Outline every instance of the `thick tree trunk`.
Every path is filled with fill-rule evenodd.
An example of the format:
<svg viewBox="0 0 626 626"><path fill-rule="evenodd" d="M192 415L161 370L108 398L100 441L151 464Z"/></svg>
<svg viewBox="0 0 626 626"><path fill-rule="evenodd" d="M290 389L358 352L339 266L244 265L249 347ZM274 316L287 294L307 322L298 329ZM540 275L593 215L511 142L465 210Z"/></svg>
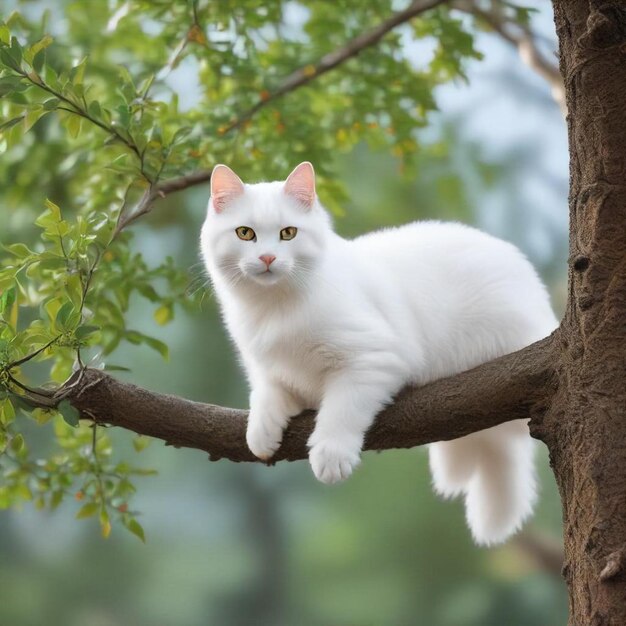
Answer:
<svg viewBox="0 0 626 626"><path fill-rule="evenodd" d="M570 160L570 290L568 308L558 337L562 344L560 362L557 366L559 387L550 410L536 427L536 434L547 443L563 503L565 558L563 572L570 590L570 626L626 626L626 3L621 0L553 0L560 49L560 59L567 95Z"/></svg>

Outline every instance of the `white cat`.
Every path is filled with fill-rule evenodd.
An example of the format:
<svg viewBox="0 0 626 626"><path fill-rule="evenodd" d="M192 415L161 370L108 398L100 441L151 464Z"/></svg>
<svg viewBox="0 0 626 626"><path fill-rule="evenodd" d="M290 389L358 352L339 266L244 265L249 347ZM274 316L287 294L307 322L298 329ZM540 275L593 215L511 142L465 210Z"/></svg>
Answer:
<svg viewBox="0 0 626 626"><path fill-rule="evenodd" d="M421 384L457 373L523 347L548 335L557 326L547 292L530 263L515 246L458 223L418 222L345 240L333 232L329 216L316 199L314 169L307 161L295 168L286 181L245 184L226 165L215 166L211 181L211 197L201 237L202 254L223 310L224 320L240 352L251 386L247 442L254 455L267 461L277 451L289 419L306 408L317 409L316 427L308 442L310 463L317 479L329 484L348 477L358 464L364 435L378 413L406 383ZM436 490L445 496L465 495L467 520L476 541L485 544L500 542L516 531L531 511L535 497L532 442L525 422L516 420L454 441L430 444L430 463Z"/></svg>

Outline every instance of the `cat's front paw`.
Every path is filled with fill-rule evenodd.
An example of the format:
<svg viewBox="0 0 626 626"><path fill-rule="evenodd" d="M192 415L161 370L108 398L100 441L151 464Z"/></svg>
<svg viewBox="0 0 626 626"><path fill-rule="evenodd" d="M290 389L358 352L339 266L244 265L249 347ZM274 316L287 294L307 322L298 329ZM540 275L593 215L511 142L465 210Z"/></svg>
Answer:
<svg viewBox="0 0 626 626"><path fill-rule="evenodd" d="M360 462L360 446L355 446L351 444L346 445L345 442L330 440L321 440L311 446L309 453L309 460L313 471L317 479L322 482L328 484L336 483L349 477Z"/></svg>
<svg viewBox="0 0 626 626"><path fill-rule="evenodd" d="M258 458L264 461L271 459L280 446L282 440L283 428L280 424L269 420L264 420L256 419L251 415L247 428L246 437L247 444L251 452Z"/></svg>

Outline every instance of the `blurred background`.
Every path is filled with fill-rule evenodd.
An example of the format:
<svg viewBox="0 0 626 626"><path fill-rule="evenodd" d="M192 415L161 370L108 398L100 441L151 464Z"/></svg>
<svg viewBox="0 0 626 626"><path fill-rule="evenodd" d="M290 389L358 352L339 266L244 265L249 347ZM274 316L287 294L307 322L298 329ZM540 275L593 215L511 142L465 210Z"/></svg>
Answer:
<svg viewBox="0 0 626 626"><path fill-rule="evenodd" d="M78 503L65 504L52 514L30 507L0 513L0 624L11 626L49 625L54 626L288 625L363 626L424 624L430 626L555 626L566 623L566 592L551 554L560 547L561 518L559 498L543 446L537 446L541 491L537 512L520 537L492 550L473 546L464 522L461 502L443 502L432 493L424 449L365 454L361 467L347 483L329 487L316 483L306 463L281 464L272 468L224 462L210 463L201 452L168 448L156 440L138 459L144 466L158 469L158 475L140 479L134 504L148 537L145 545L117 528L105 541L96 522L75 522ZM424 147L408 170L394 156L359 145L324 166L347 187L347 199L335 213L336 230L350 237L380 226L427 218L461 220L516 243L539 268L551 291L556 312L561 315L566 292L567 220L567 146L564 120L542 79L521 63L515 50L496 35L480 32L475 43L485 58L467 65L468 82L442 85L435 95L439 108L418 135ZM134 248L142 251L149 265L169 254L195 277L192 288L207 291L199 310L181 314L166 329L155 324L150 306L139 300L131 306L132 325L168 342L172 356L165 363L146 347L120 346L114 358L133 372L119 375L145 387L202 401L246 408L247 387L218 316L216 303L199 267L198 236L209 192L205 185L167 198L157 213L135 228ZM549 42L555 42L549 3L538 3L532 25ZM184 65L168 79L189 107L196 98ZM1 243L17 242L24 225L13 219L0 234ZM111 432L120 457L131 453L130 439L122 432ZM19 204L4 204L0 211L18 212ZM2 2L2 14L19 3ZM420 56L417 44L407 54Z"/></svg>

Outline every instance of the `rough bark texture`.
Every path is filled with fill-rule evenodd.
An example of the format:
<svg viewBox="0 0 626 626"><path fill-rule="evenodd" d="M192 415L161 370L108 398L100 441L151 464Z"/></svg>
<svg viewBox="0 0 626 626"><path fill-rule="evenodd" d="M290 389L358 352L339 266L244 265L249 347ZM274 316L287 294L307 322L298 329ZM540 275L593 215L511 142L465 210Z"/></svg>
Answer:
<svg viewBox="0 0 626 626"><path fill-rule="evenodd" d="M552 336L522 350L453 377L440 380L419 388L407 388L400 393L392 405L382 412L367 436L365 449L409 448L431 442L452 439L511 420L542 414L555 388L554 356L552 349L556 339ZM177 397L152 392L117 380L103 372L89 369L84 372L80 381L70 381L68 398L84 417L162 439L171 445L205 450L213 461L224 458L234 461L259 461L248 450L245 439L247 411L199 403ZM294 419L286 432L280 449L272 461L306 459L307 455L306 441L313 428L314 413L308 412Z"/></svg>
<svg viewBox="0 0 626 626"><path fill-rule="evenodd" d="M626 5L623 1L554 0L556 25L560 43L560 61L567 91L568 125L570 148L570 291L568 307L559 336L558 391L543 421L537 420L536 432L547 443L562 500L564 523L565 563L563 570L570 591L570 624L578 626L626 625Z"/></svg>

